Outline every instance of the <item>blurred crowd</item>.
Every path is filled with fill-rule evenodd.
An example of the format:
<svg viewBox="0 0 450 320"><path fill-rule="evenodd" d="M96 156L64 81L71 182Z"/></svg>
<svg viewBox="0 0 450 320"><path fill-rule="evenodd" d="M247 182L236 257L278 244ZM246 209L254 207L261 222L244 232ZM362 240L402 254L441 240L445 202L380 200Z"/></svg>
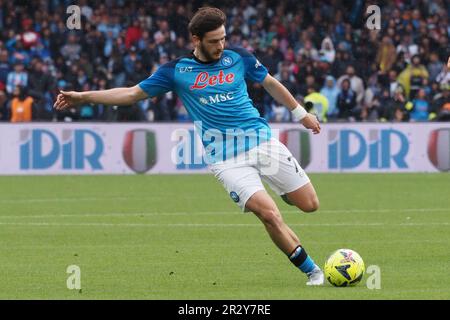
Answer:
<svg viewBox="0 0 450 320"><path fill-rule="evenodd" d="M449 56L450 8L446 0L374 1L380 8L380 29L368 28L367 20L378 21L366 11L368 5L365 1L269 0L211 1L227 14L227 45L244 47L255 55L269 70L309 110L315 113L323 122L344 121L450 121L450 72L445 64ZM13 122L30 121L189 121L185 108L174 92L127 107L107 107L100 105L84 105L62 112L55 112L51 107L59 90L95 90L134 85L146 78L161 65L192 50L187 27L190 18L197 8L209 4L204 1L167 1L80 0L75 3L81 10L81 29L69 29L67 21L71 14L66 11L73 1L43 0L27 1L0 0L0 120ZM271 98L259 84L248 83L249 93L261 115L271 122L291 121L290 112Z"/></svg>

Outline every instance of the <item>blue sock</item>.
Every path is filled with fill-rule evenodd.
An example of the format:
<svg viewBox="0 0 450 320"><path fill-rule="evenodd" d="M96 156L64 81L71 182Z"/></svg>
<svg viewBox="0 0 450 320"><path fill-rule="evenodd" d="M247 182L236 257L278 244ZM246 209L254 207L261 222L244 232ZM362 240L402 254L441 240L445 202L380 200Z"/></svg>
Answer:
<svg viewBox="0 0 450 320"><path fill-rule="evenodd" d="M314 269L315 265L314 261L312 260L306 252L304 248L302 248L299 244L291 254L289 257L290 261L303 272L305 273L309 273L310 272Z"/></svg>

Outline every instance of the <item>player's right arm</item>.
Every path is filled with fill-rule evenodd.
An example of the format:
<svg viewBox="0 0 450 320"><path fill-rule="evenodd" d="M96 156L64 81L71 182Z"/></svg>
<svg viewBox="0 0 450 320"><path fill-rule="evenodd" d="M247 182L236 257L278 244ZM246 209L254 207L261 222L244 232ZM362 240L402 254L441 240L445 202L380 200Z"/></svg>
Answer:
<svg viewBox="0 0 450 320"><path fill-rule="evenodd" d="M54 108L57 110L61 110L83 104L90 104L117 105L131 105L140 100L148 98L148 95L141 89L139 85L135 85L137 86L110 89L106 90L90 91L81 92L71 91L62 91L58 94L56 102L54 104Z"/></svg>
<svg viewBox="0 0 450 320"><path fill-rule="evenodd" d="M174 69L178 59L167 63L158 68L157 71L148 78L142 81L134 87L122 88L117 88L105 90L80 92L70 91L66 92L61 90L53 107L57 110L63 110L67 108L87 103L109 105L131 105L140 100L150 97L154 97L165 93L174 89Z"/></svg>

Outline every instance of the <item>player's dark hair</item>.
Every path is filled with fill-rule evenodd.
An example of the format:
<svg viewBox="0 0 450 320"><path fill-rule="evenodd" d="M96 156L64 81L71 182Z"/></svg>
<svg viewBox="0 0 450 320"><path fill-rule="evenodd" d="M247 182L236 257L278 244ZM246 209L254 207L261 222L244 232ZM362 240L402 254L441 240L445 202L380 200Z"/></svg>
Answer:
<svg viewBox="0 0 450 320"><path fill-rule="evenodd" d="M212 31L220 27L225 24L226 20L226 16L223 11L217 8L211 7L202 7L197 10L190 22L188 26L189 31L192 35L197 35L201 40L206 33Z"/></svg>

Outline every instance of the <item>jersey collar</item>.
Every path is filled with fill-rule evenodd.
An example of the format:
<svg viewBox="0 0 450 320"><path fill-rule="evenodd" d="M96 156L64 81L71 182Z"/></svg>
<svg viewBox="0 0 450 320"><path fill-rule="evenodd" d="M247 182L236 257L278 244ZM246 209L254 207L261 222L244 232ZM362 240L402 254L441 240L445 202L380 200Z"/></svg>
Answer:
<svg viewBox="0 0 450 320"><path fill-rule="evenodd" d="M217 63L220 59L215 60L206 62L199 59L194 55L194 50L192 50L190 54L190 57L196 61L196 62L207 65Z"/></svg>

